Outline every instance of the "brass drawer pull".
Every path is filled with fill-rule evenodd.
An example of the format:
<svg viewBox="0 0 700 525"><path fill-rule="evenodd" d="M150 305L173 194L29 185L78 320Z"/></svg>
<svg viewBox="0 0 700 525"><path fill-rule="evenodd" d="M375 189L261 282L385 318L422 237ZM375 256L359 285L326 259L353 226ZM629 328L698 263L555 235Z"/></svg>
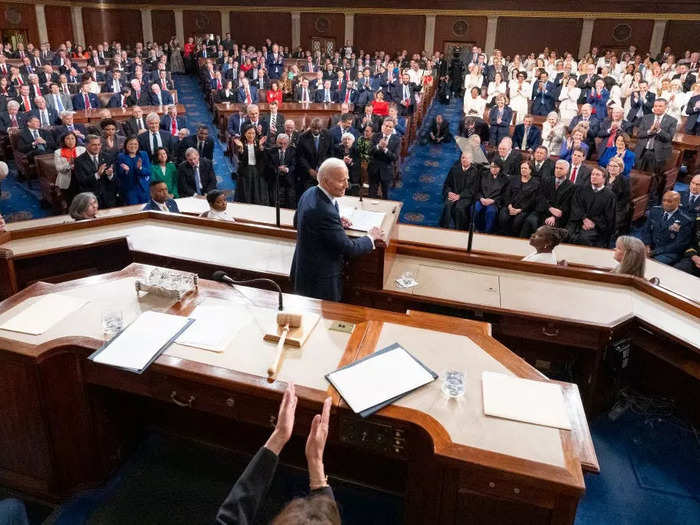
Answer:
<svg viewBox="0 0 700 525"><path fill-rule="evenodd" d="M560 332L558 328L550 327L542 327L542 334L548 337L554 337L558 336Z"/></svg>
<svg viewBox="0 0 700 525"><path fill-rule="evenodd" d="M174 389L170 395L170 400L178 406L182 407L191 408L194 401L195 401L196 397L195 395L190 395L186 401L180 401L177 397L177 393Z"/></svg>

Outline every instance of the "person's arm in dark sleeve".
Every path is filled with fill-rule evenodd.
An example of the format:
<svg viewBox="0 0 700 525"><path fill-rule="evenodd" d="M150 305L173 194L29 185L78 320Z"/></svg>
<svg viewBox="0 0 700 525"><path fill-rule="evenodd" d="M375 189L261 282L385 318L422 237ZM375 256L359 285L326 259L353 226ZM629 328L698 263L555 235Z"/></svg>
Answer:
<svg viewBox="0 0 700 525"><path fill-rule="evenodd" d="M216 523L221 525L236 524L242 525L252 523L260 505L270 486L278 464L278 456L265 447L261 447L238 479L225 500L217 512Z"/></svg>

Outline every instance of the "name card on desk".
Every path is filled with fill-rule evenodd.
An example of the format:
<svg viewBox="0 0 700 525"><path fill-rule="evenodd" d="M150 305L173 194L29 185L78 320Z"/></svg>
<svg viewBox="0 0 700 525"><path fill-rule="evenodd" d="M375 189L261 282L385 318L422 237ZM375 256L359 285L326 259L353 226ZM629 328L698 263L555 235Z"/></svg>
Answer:
<svg viewBox="0 0 700 525"><path fill-rule="evenodd" d="M140 374L166 349L172 344L175 340L194 320L190 318L151 311L146 311L116 336L88 357L94 362L112 366Z"/></svg>
<svg viewBox="0 0 700 525"><path fill-rule="evenodd" d="M349 229L360 231L368 231L374 227L381 227L384 220L385 214L384 212L375 212L364 210L358 208L344 207L340 207L339 212L340 216L349 220L352 224Z"/></svg>
<svg viewBox="0 0 700 525"><path fill-rule="evenodd" d="M60 294L48 294L37 298L30 306L26 307L22 303L9 311L10 318L0 325L0 329L34 335L41 335L57 323L86 304L89 300ZM14 315L17 310L22 310Z"/></svg>
<svg viewBox="0 0 700 525"><path fill-rule="evenodd" d="M489 371L483 371L482 378L484 413L487 415L539 425L571 430L571 426L560 384L531 380Z"/></svg>

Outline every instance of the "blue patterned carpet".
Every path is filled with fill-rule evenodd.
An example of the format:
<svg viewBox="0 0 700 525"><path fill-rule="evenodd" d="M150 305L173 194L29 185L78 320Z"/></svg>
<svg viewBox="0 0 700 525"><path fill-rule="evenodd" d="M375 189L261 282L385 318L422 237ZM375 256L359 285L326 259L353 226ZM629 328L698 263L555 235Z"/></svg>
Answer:
<svg viewBox="0 0 700 525"><path fill-rule="evenodd" d="M455 142L439 145L428 144L422 145L419 138L409 151L401 167L402 181L389 193L390 199L404 202L400 222L430 226L438 226L443 205L441 191L448 172L454 162L459 158L460 154ZM424 119L423 124L418 133L418 138L426 133L433 118L440 112L450 124L450 129L453 135L457 134L462 111L461 98L449 105L443 105L436 101L430 107Z"/></svg>
<svg viewBox="0 0 700 525"><path fill-rule="evenodd" d="M13 162L8 162L10 169L8 176L1 184L0 203L0 214L5 218L6 222L11 222L45 217L50 214L50 210L42 208L40 204L40 191L38 181L31 181L31 183L22 183L17 180L16 173Z"/></svg>

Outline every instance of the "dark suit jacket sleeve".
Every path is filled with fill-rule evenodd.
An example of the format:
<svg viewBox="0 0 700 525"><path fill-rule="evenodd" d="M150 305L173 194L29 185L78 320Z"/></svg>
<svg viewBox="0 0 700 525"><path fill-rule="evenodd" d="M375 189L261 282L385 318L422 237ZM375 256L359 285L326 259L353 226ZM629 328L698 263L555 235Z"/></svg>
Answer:
<svg viewBox="0 0 700 525"><path fill-rule="evenodd" d="M343 228L339 218L334 215L315 211L318 215L318 221L319 245L328 246L331 251L342 254L347 257L355 257L372 251L373 247L372 242L368 236L353 239L348 236Z"/></svg>
<svg viewBox="0 0 700 525"><path fill-rule="evenodd" d="M216 522L221 525L228 524L234 524L243 525L253 523L259 507L270 486L278 464L278 456L268 449L262 446L252 459L233 487L217 513Z"/></svg>
<svg viewBox="0 0 700 525"><path fill-rule="evenodd" d="M212 164L208 162L207 176L202 181L203 191L205 194L212 190L216 189L217 185L216 175L215 175Z"/></svg>

